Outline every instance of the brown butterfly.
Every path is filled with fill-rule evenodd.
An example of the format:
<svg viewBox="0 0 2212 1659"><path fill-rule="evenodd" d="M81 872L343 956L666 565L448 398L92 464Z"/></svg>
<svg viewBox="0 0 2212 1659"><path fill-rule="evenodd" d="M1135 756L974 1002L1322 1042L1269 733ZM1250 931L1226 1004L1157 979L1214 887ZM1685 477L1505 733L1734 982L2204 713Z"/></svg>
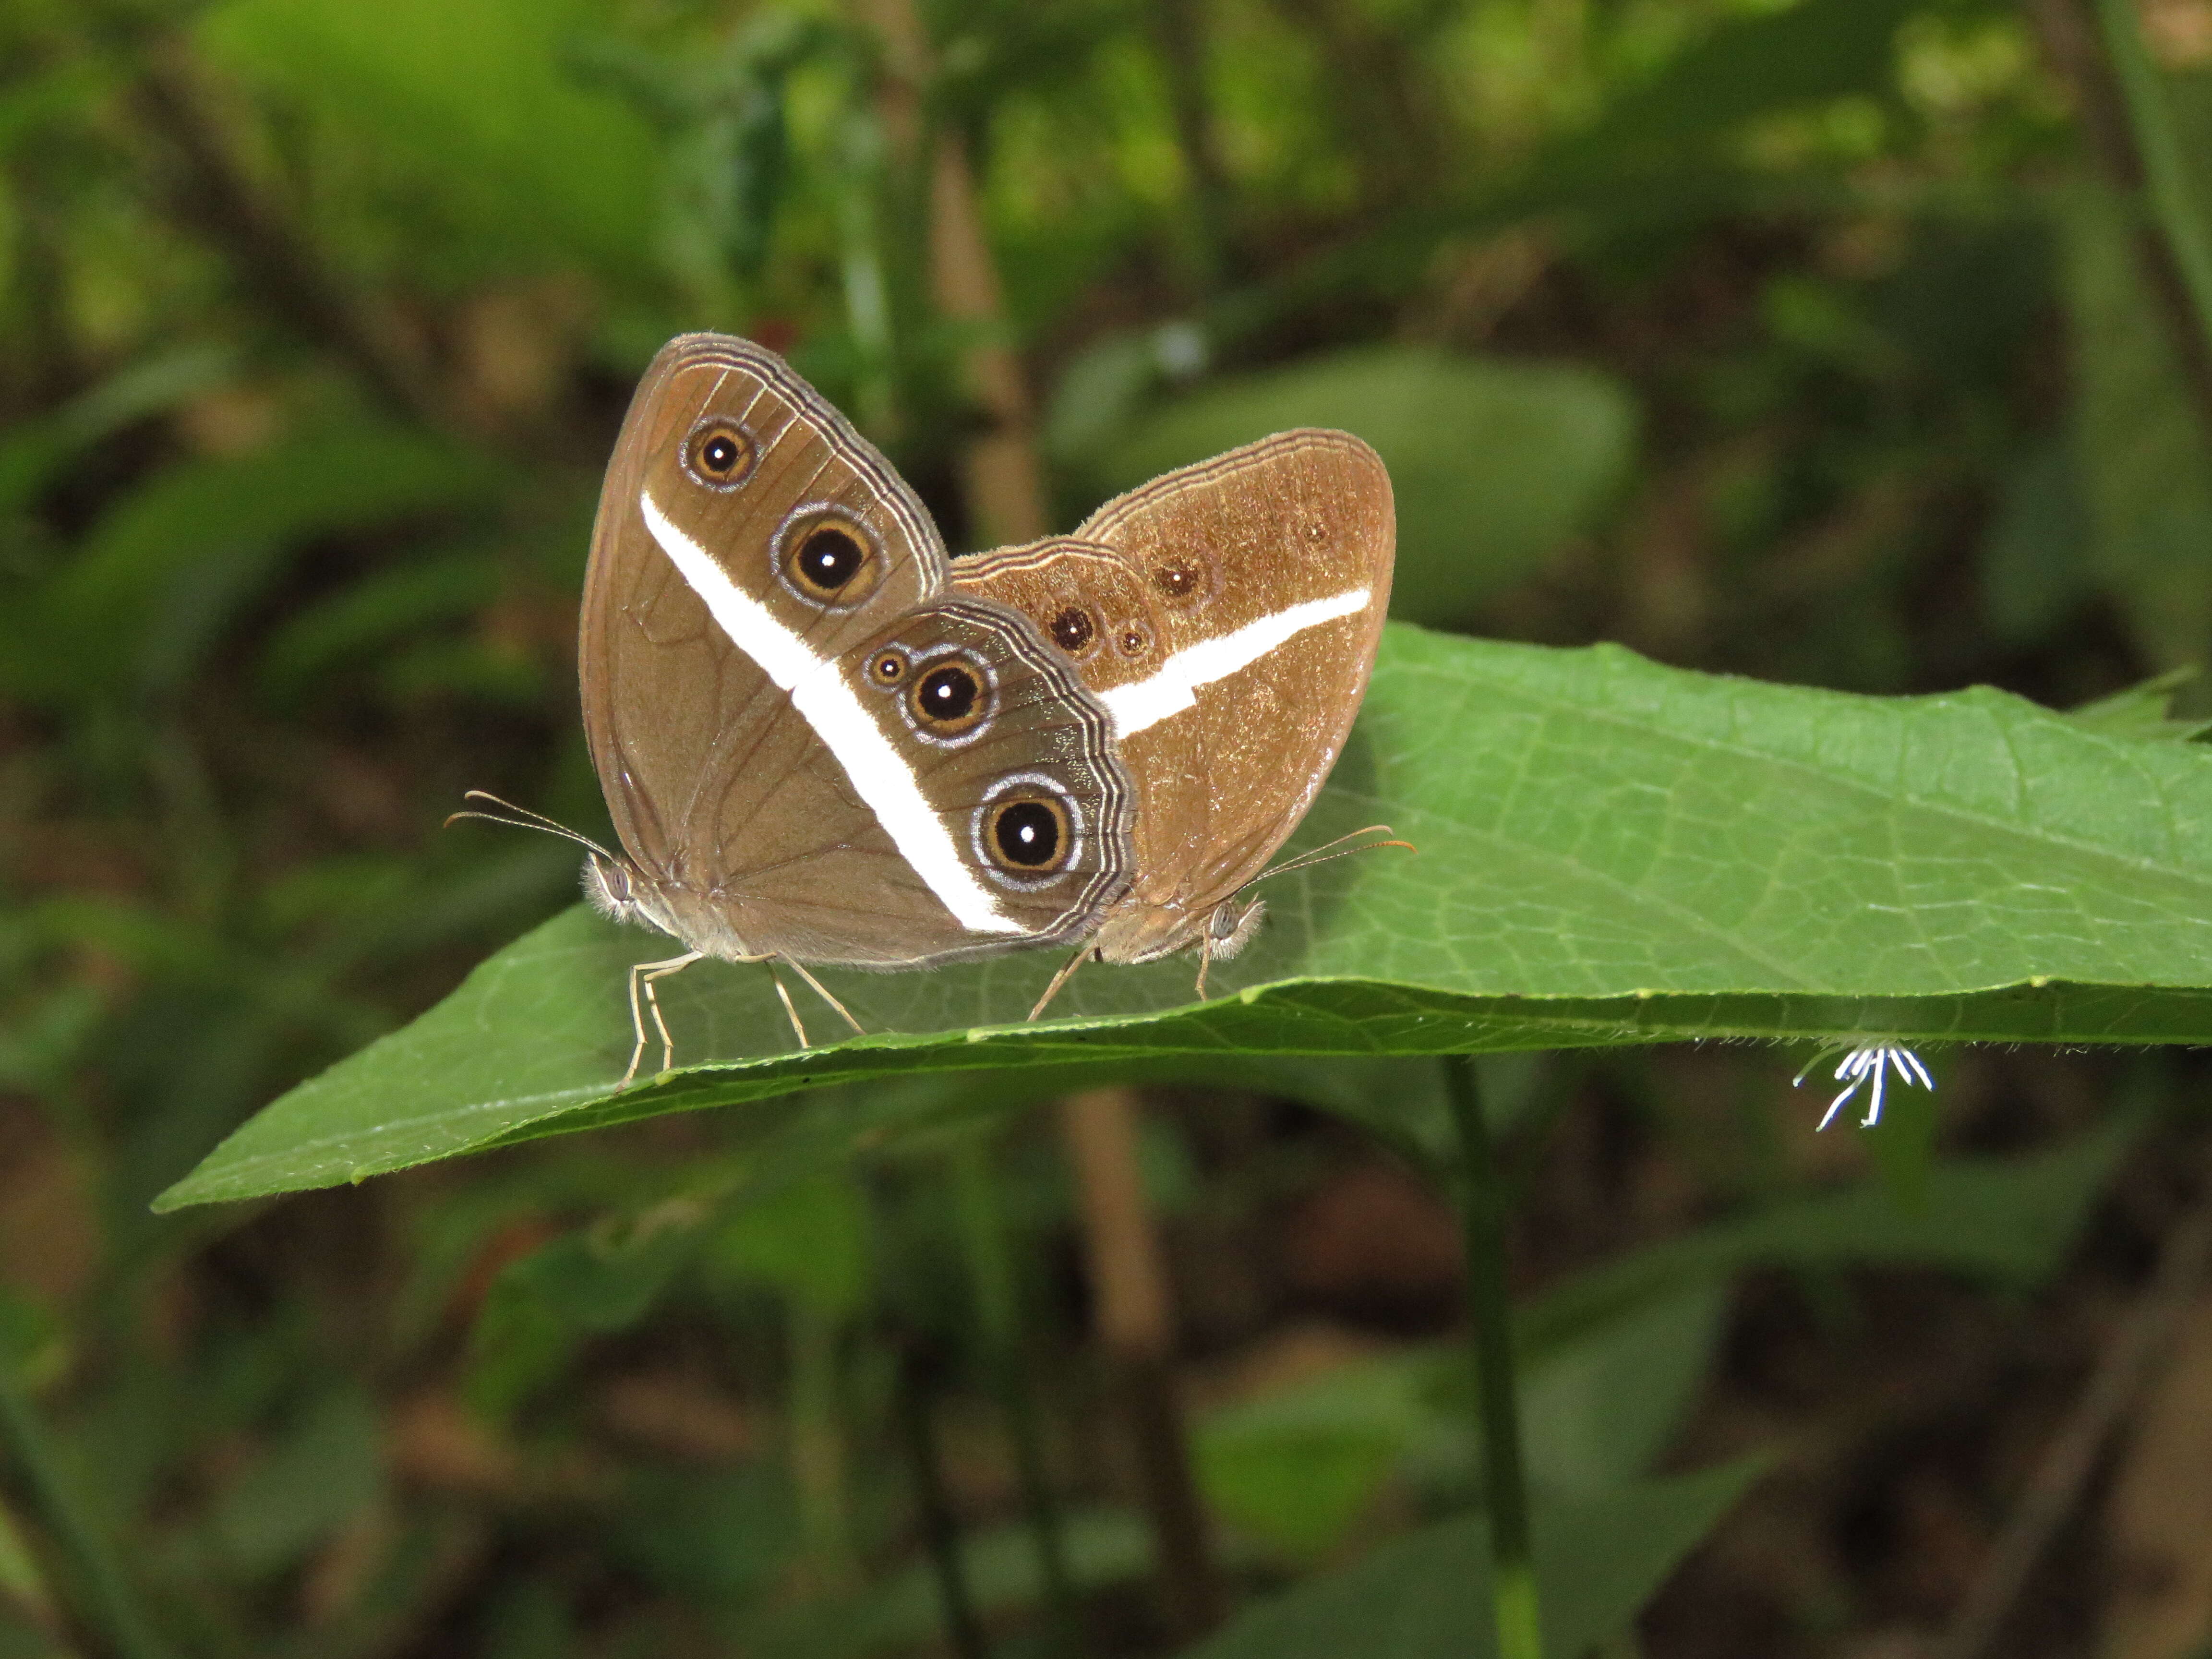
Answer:
<svg viewBox="0 0 2212 1659"><path fill-rule="evenodd" d="M1030 1017L1082 959L1140 963L1196 945L1205 965L1242 948L1261 908L1242 896L1303 816L1343 745L1368 679L1389 599L1395 526L1388 475L1371 449L1341 432L1287 432L1157 480L1100 508L1073 536L952 562L925 508L886 460L778 356L741 338L681 336L660 351L636 391L605 479L585 585L579 660L586 737L623 851L590 846L586 894L611 917L650 924L684 945L683 954L631 969L635 1076L650 1015L672 1065L654 983L701 957L787 963L851 1022L805 963L908 968L1054 943L1080 945ZM802 1045L807 1036L780 977L775 987Z"/></svg>

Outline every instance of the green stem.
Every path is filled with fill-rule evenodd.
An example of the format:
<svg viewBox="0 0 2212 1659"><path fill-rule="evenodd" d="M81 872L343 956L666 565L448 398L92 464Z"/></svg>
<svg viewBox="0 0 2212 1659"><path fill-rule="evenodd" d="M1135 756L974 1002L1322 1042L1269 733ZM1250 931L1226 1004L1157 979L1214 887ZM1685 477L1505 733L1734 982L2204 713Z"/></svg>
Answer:
<svg viewBox="0 0 2212 1659"><path fill-rule="evenodd" d="M930 1411L927 1386L921 1359L909 1345L901 1355L896 1394L900 1427L912 1467L918 1516L937 1583L948 1644L959 1659L988 1659L988 1644L975 1610L961 1551L957 1524L946 1490Z"/></svg>
<svg viewBox="0 0 2212 1659"><path fill-rule="evenodd" d="M0 1441L16 1464L45 1525L75 1562L87 1604L83 1610L109 1650L120 1659L169 1659L170 1648L156 1633L102 1534L62 1477L42 1427L19 1385L11 1364L0 1357Z"/></svg>
<svg viewBox="0 0 2212 1659"><path fill-rule="evenodd" d="M1066 1652L1082 1651L1083 1626L1067 1557L1061 1514L1047 1472L1040 1416L1023 1362L1022 1306L987 1141L976 1139L964 1143L953 1157L956 1204L987 1368L1008 1426L1030 1534L1048 1607Z"/></svg>
<svg viewBox="0 0 2212 1659"><path fill-rule="evenodd" d="M791 1377L789 1393L789 1449L801 1534L819 1594L849 1586L854 1576L846 1487L845 1450L840 1406L837 1355L839 1325L835 1317L801 1297L790 1304Z"/></svg>
<svg viewBox="0 0 2212 1659"><path fill-rule="evenodd" d="M2135 0L2095 0L2106 48L2120 88L2142 169L2147 197L2158 229L2171 251L2205 349L2212 354L2212 237L2192 188L2165 88L2142 41Z"/></svg>
<svg viewBox="0 0 2212 1659"><path fill-rule="evenodd" d="M1507 1197L1480 1102L1473 1056L1446 1056L1445 1082L1462 1154L1463 1234L1485 1465L1485 1489L1492 1556L1493 1603L1502 1659L1544 1659L1520 1431L1506 1274Z"/></svg>

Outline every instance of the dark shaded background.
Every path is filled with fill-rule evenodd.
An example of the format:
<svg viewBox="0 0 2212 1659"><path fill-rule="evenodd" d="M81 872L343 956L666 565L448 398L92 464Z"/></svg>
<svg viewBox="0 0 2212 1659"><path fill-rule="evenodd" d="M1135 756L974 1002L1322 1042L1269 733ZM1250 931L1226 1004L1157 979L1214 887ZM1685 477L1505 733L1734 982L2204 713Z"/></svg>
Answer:
<svg viewBox="0 0 2212 1659"><path fill-rule="evenodd" d="M889 75L859 11L672 0L240 0L201 7L0 0L0 1344L61 1471L179 1653L537 1656L898 1650L929 1623L868 1625L917 1558L911 1484L885 1413L900 1366L927 1375L957 1516L975 1529L1014 1518L1010 1454L958 1283L963 1221L933 1146L903 1148L717 1219L709 1248L647 1287L579 1305L577 1241L642 1227L726 1157L715 1115L541 1146L283 1203L154 1218L146 1203L261 1103L437 999L478 957L573 898L574 858L556 843L437 827L466 787L489 787L595 833L605 819L576 726L573 617L599 471L638 369L672 332L723 327L781 349L902 465L960 548L981 539L962 464L988 426L963 374L980 325L945 319L930 287L921 124L966 146L1061 527L1113 489L1273 427L1328 419L1381 446L1400 489L1405 615L1559 645L1615 639L1671 663L1884 694L1988 682L2064 706L2202 660L2212 635L2212 383L2165 249L2134 208L2134 161L2087 6L1995 0L948 0L925 9L936 69L919 89ZM1776 1470L1644 1620L1650 1656L1894 1655L1946 1620L2142 1285L2190 1184L2202 1071L2187 1060L1990 1053L1948 1060L1939 1117L1905 1115L1948 1156L2035 1152L2132 1109L2148 1123L2055 1279L2004 1292L1911 1265L1736 1277L1678 1462L1767 1448ZM1164 1093L1150 1121L1198 1419L1455 1329L1459 1290L1451 1212L1374 1140L1275 1102ZM1513 1156L1523 1289L1869 1169L1863 1141L1813 1135L1782 1054L1719 1049L1537 1062ZM2212 1304L2198 1309L2014 1614L2002 1651L2187 1659L2212 1631ZM1097 1419L1065 1175L1042 1125L1014 1122L985 1175L1015 1236L1054 1482L1103 1531L1082 1560L1097 1653L1165 1651L1158 1616L1115 1540L1129 1480ZM1350 1505L1321 1512L1311 1443L1280 1448L1256 1530L1215 1479L1239 1589L1283 1583L1466 1492L1401 1467L1389 1436ZM119 1652L15 1442L0 1477L0 1656ZM2191 162L2212 125L2212 4L2143 0ZM994 1617L1006 1653L1060 1651L1020 1604Z"/></svg>

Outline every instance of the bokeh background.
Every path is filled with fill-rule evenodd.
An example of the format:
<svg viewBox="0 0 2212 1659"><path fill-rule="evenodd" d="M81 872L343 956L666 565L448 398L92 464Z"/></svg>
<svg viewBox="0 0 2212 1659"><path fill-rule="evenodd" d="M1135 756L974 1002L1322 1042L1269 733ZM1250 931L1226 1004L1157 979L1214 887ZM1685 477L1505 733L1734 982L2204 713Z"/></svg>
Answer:
<svg viewBox="0 0 2212 1659"><path fill-rule="evenodd" d="M526 1149L284 1202L155 1218L148 1201L260 1103L435 1000L481 956L574 898L570 848L441 820L476 786L605 833L577 724L573 625L599 472L638 370L674 331L739 331L787 353L912 478L959 550L1022 531L992 481L1032 465L1060 529L1116 489L1284 425L1348 426L1385 454L1401 514L1399 614L1428 624L1566 646L1613 639L1675 665L1890 695L1987 681L2064 707L2202 662L2212 633L2212 368L2167 239L2143 213L2121 80L2087 0L939 0L781 5L733 0L0 0L0 1356L11 1401L0 1472L0 1655L579 1656L946 1651L920 1565L931 1513L969 1535L997 1651L1069 1654L1022 1548L1018 1446L993 1390L1012 1328L1093 1655L1168 1652L1127 1463L1102 1415L1067 1176L1048 1116L874 1148L805 1182L746 1184L715 1113ZM2194 1061L2020 1052L1944 1057L1937 1105L1899 1115L1944 1169L2043 1169L1987 1201L1985 1256L1819 1203L1881 1189L1875 1140L1814 1134L1791 1054L1726 1048L1501 1062L1492 1081L1516 1101L1516 1283L1530 1296L1674 1240L1705 1241L1572 1406L1595 1434L1632 1397L1662 1467L1763 1449L1771 1471L1617 1648L1657 1656L1902 1656L1952 1615L2147 1285L2198 1158ZM1144 1159L1170 1249L1192 1443L1229 1583L1240 1597L1327 1570L1470 1491L1461 1404L1422 1384L1462 1306L1452 1210L1384 1141L1266 1097L1155 1091ZM2181 1298L2172 1357L2149 1376L2008 1619L2002 1651L2186 1659L2212 1636L2212 1310ZM2189 167L2212 161L2212 3L2143 0L2137 16ZM1837 1241L1775 1267L1739 1218L1826 1214ZM114 1548L151 1647L72 1548L61 1502ZM897 1422L918 1389L932 1409L941 1491L921 1492ZM684 1252L654 1257L655 1220L687 1204Z"/></svg>

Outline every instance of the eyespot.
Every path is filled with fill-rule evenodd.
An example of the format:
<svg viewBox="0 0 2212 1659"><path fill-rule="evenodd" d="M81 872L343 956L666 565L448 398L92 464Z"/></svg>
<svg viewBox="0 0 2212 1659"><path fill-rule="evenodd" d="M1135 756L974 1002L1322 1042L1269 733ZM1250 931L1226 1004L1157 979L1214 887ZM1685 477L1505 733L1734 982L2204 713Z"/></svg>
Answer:
<svg viewBox="0 0 2212 1659"><path fill-rule="evenodd" d="M884 650L878 653L870 662L867 672L871 682L885 688L895 687L906 678L908 664L904 655L894 650Z"/></svg>
<svg viewBox="0 0 2212 1659"><path fill-rule="evenodd" d="M694 481L718 491L735 489L748 480L758 463L758 446L744 427L726 417L710 416L701 422L686 439L682 453L684 466Z"/></svg>
<svg viewBox="0 0 2212 1659"><path fill-rule="evenodd" d="M1054 642L1070 656L1080 656L1088 651L1097 637L1097 627L1092 614L1082 606L1071 605L1060 611L1048 623L1048 631Z"/></svg>
<svg viewBox="0 0 2212 1659"><path fill-rule="evenodd" d="M1007 870L1031 876L1060 866L1072 844L1065 809L1058 800L1045 796L1024 796L1000 801L989 809L984 836L987 850L994 860Z"/></svg>
<svg viewBox="0 0 2212 1659"><path fill-rule="evenodd" d="M1083 859L1084 821L1082 807L1058 779L1041 771L1024 771L1001 777L990 787L971 820L971 842L979 864L996 884L1017 890L1037 890L1060 882Z"/></svg>
<svg viewBox="0 0 2212 1659"><path fill-rule="evenodd" d="M1302 527L1304 537L1310 543L1317 544L1329 539L1330 531L1328 522L1319 518L1310 518L1304 520Z"/></svg>
<svg viewBox="0 0 2212 1659"><path fill-rule="evenodd" d="M1137 624L1133 623L1123 626L1115 641L1116 647L1123 656L1132 658L1141 656L1151 646L1152 637L1148 630Z"/></svg>
<svg viewBox="0 0 2212 1659"><path fill-rule="evenodd" d="M812 604L846 609L860 604L877 586L883 564L872 534L858 521L835 507L819 506L801 508L785 521L775 538L774 557L779 573L792 592Z"/></svg>
<svg viewBox="0 0 2212 1659"><path fill-rule="evenodd" d="M926 734L941 738L955 737L973 730L989 713L989 698L984 677L963 660L943 659L927 666L915 679L908 699L916 721Z"/></svg>
<svg viewBox="0 0 2212 1659"><path fill-rule="evenodd" d="M1154 584L1163 593L1172 599L1181 599L1191 595L1200 586L1200 572L1194 566L1182 561L1158 567L1153 573Z"/></svg>

